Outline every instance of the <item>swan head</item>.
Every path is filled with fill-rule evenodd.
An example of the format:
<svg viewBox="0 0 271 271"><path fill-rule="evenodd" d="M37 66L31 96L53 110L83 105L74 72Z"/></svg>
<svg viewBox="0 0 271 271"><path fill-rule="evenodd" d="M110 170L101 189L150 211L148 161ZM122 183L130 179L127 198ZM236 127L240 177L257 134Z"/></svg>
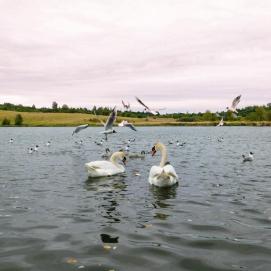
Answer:
<svg viewBox="0 0 271 271"><path fill-rule="evenodd" d="M126 160L127 162L126 154L122 151L117 152L113 153L110 159L112 162L116 162L118 160L122 161L123 164L126 165Z"/></svg>
<svg viewBox="0 0 271 271"><path fill-rule="evenodd" d="M154 156L157 151L156 148L155 144L152 148L151 153L152 156Z"/></svg>
<svg viewBox="0 0 271 271"><path fill-rule="evenodd" d="M152 157L153 156L156 154L157 150L160 150L163 144L159 142L158 142L156 143L155 143L151 150Z"/></svg>
<svg viewBox="0 0 271 271"><path fill-rule="evenodd" d="M125 155L122 160L123 163L126 167L126 161L127 159Z"/></svg>
<svg viewBox="0 0 271 271"><path fill-rule="evenodd" d="M114 129L112 132L113 133L117 133Z"/></svg>

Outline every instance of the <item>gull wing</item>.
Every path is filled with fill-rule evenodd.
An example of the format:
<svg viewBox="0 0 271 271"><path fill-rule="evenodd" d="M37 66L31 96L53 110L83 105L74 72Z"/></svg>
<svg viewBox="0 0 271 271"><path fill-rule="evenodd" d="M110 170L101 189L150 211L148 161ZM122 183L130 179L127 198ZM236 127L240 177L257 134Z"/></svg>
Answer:
<svg viewBox="0 0 271 271"><path fill-rule="evenodd" d="M144 107L149 110L151 109L143 103L138 97L135 97L138 102Z"/></svg>
<svg viewBox="0 0 271 271"><path fill-rule="evenodd" d="M238 96L233 100L232 104L232 108L234 108L235 109L239 103L241 98L241 95Z"/></svg>
<svg viewBox="0 0 271 271"><path fill-rule="evenodd" d="M126 105L122 99L122 104L125 109L126 107Z"/></svg>
<svg viewBox="0 0 271 271"><path fill-rule="evenodd" d="M90 125L86 124L85 125L81 125L76 127L72 134L73 135L76 133L80 132L81 130L85 129Z"/></svg>
<svg viewBox="0 0 271 271"><path fill-rule="evenodd" d="M130 128L131 129L135 131L137 131L137 130L134 126L134 125L130 123L126 123L128 124L125 124L125 126Z"/></svg>
<svg viewBox="0 0 271 271"><path fill-rule="evenodd" d="M105 131L110 130L112 129L114 121L116 120L117 115L116 106L115 106L112 111L107 120L105 126Z"/></svg>

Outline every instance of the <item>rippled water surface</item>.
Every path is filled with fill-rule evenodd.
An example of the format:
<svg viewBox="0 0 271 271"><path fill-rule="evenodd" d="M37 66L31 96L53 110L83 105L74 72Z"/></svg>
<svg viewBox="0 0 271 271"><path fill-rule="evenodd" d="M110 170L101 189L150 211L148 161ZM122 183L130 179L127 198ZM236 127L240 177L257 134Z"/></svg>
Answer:
<svg viewBox="0 0 271 271"><path fill-rule="evenodd" d="M95 145L94 141L99 139L101 128L89 128L74 137L71 136L72 128L0 128L0 270L111 270L194 270L198 271L231 270L271 270L271 128L235 127L192 127L153 127L140 129L135 133L125 128L109 138L105 145L114 151L124 147L123 141L135 137L136 141L130 144L131 151L149 150L158 139L166 143L171 140L186 142L184 146L168 145L169 159L180 178L179 186L169 189L155 189L148 184L148 174L151 166L160 162L159 153L153 158L149 154L145 159L129 160L125 175L92 181L88 180L84 164L89 161L100 160L105 148ZM242 164L241 154L249 151L255 152L255 161ZM39 152L27 154L27 148L36 144L40 145ZM45 146L48 139L53 143L50 147ZM218 142L217 138L223 136L224 142ZM9 138L14 138L14 144L9 143ZM83 144L76 144L82 138Z"/></svg>

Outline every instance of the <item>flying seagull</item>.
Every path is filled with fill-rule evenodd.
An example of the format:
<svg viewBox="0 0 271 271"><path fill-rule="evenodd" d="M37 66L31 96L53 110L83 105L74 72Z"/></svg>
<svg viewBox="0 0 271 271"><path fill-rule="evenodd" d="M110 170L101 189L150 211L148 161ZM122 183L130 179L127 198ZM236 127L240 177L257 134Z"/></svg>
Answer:
<svg viewBox="0 0 271 271"><path fill-rule="evenodd" d="M239 105L239 103L241 99L241 95L237 96L233 101L231 107L229 107L225 108L229 111L237 114L239 112L236 110L238 103Z"/></svg>
<svg viewBox="0 0 271 271"><path fill-rule="evenodd" d="M216 126L219 127L224 125L224 122L223 117L222 117L218 125Z"/></svg>
<svg viewBox="0 0 271 271"><path fill-rule="evenodd" d="M107 141L107 135L110 134L115 133L117 132L113 129L113 125L116 119L117 115L117 113L116 106L115 106L109 116L104 126L105 130L101 133L105 134L105 138Z"/></svg>
<svg viewBox="0 0 271 271"><path fill-rule="evenodd" d="M144 107L144 111L152 114L155 115L159 114L160 113L156 110L151 109L146 105L137 97L135 97L138 102L139 103Z"/></svg>
<svg viewBox="0 0 271 271"><path fill-rule="evenodd" d="M125 110L129 110L130 108L130 103L125 104L125 103L122 99L122 104Z"/></svg>
<svg viewBox="0 0 271 271"><path fill-rule="evenodd" d="M76 127L72 134L72 136L75 134L79 133L81 130L85 129L90 125L86 124L85 125L81 125Z"/></svg>
<svg viewBox="0 0 271 271"><path fill-rule="evenodd" d="M122 122L117 125L120 127L129 127L131 129L135 131L137 131L137 130L134 126L134 125L125 120L122 121Z"/></svg>

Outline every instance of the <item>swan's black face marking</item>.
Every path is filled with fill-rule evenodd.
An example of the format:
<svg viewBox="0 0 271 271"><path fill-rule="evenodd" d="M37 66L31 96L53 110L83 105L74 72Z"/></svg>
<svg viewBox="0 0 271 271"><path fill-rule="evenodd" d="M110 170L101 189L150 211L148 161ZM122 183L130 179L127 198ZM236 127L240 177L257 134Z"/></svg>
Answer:
<svg viewBox="0 0 271 271"><path fill-rule="evenodd" d="M113 129L112 133L116 133L115 129L114 131Z"/></svg>
<svg viewBox="0 0 271 271"><path fill-rule="evenodd" d="M156 152L156 150L155 146L153 146L151 152L152 156L154 156Z"/></svg>
<svg viewBox="0 0 271 271"><path fill-rule="evenodd" d="M255 153L251 152L249 153L252 155Z"/></svg>
<svg viewBox="0 0 271 271"><path fill-rule="evenodd" d="M170 162L167 161L165 164L165 166L168 165L170 165Z"/></svg>
<svg viewBox="0 0 271 271"><path fill-rule="evenodd" d="M125 166L126 164L126 160L127 160L125 156L124 157L122 161Z"/></svg>

